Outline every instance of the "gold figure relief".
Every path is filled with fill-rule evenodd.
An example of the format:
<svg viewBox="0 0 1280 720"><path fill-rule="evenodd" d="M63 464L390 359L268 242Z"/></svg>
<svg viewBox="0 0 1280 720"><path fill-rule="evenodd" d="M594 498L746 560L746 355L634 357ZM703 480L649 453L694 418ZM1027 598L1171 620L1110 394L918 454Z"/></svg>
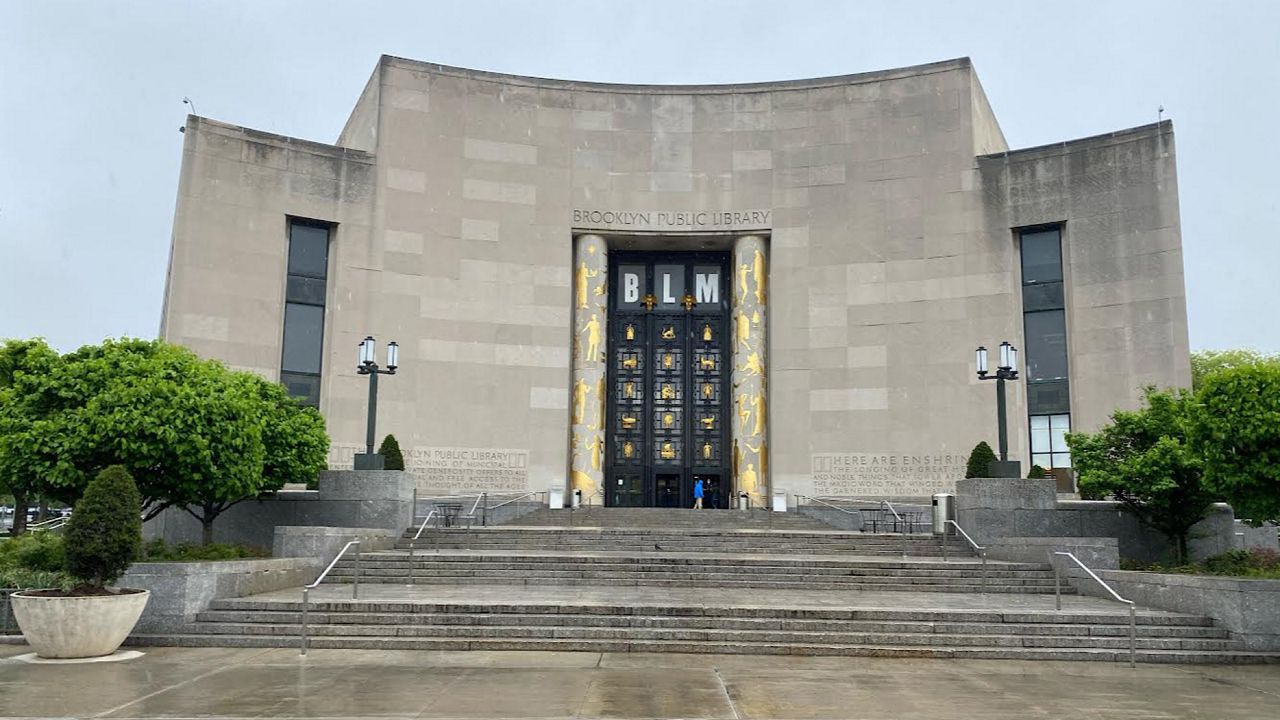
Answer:
<svg viewBox="0 0 1280 720"><path fill-rule="evenodd" d="M589 441L590 445L590 460L592 469L598 472L601 468L602 460L604 449L604 442L603 437L597 435Z"/></svg>
<svg viewBox="0 0 1280 720"><path fill-rule="evenodd" d="M745 302L749 292L747 284L747 275L749 271L749 267L745 264L743 264L738 267L737 272L740 289L739 302Z"/></svg>
<svg viewBox="0 0 1280 720"><path fill-rule="evenodd" d="M674 414L669 412L663 414L662 420L664 427L672 427L674 424Z"/></svg>
<svg viewBox="0 0 1280 720"><path fill-rule="evenodd" d="M737 399L736 403L737 407L737 414L739 419L739 423L742 434L747 434L746 430L751 414L751 410L749 406L749 395L745 394L740 394Z"/></svg>
<svg viewBox="0 0 1280 720"><path fill-rule="evenodd" d="M758 327L761 322L761 316L758 310L752 312L751 320L751 324Z"/></svg>
<svg viewBox="0 0 1280 720"><path fill-rule="evenodd" d="M696 299L692 294L686 293L682 299L681 303L688 312L696 305Z"/></svg>
<svg viewBox="0 0 1280 720"><path fill-rule="evenodd" d="M624 457L627 458L633 458L635 449L632 441L625 441L622 448Z"/></svg>
<svg viewBox="0 0 1280 720"><path fill-rule="evenodd" d="M741 472L739 482L740 489L750 492L755 491L758 481L757 475L755 471L753 463L748 463L746 469Z"/></svg>
<svg viewBox="0 0 1280 720"><path fill-rule="evenodd" d="M661 399L674 399L676 395L674 386L669 384L663 384L660 391L660 395Z"/></svg>
<svg viewBox="0 0 1280 720"><path fill-rule="evenodd" d="M703 331L702 336L703 341L708 342L712 341L713 337L711 326L705 323Z"/></svg>
<svg viewBox="0 0 1280 720"><path fill-rule="evenodd" d="M715 370L716 366L716 361L714 357L703 356L699 360L699 365L701 369L708 370Z"/></svg>
<svg viewBox="0 0 1280 720"><path fill-rule="evenodd" d="M765 305L765 262L763 254L759 249L754 250L753 271L753 277L755 285L755 293L757 301L759 305Z"/></svg>
<svg viewBox="0 0 1280 720"><path fill-rule="evenodd" d="M590 279L598 276L600 270L589 270L584 260L580 265L576 273L576 281L575 285L576 299L576 307L579 309L588 309L588 296L589 292L588 288ZM592 252L593 248L589 246L588 251Z"/></svg>
<svg viewBox="0 0 1280 720"><path fill-rule="evenodd" d="M709 383L704 383L702 387L702 397L708 399L714 398L714 388L713 384Z"/></svg>
<svg viewBox="0 0 1280 720"><path fill-rule="evenodd" d="M669 369L674 368L674 355L668 353L664 353L662 363L664 368Z"/></svg>
<svg viewBox="0 0 1280 720"><path fill-rule="evenodd" d="M676 338L676 334L675 330L673 326L667 326L662 330L661 335L662 339L672 340Z"/></svg>
<svg viewBox="0 0 1280 720"><path fill-rule="evenodd" d="M653 307L657 304L657 297L651 293L644 295L640 302L646 307L646 311L652 311Z"/></svg>
<svg viewBox="0 0 1280 720"><path fill-rule="evenodd" d="M751 352L748 356L744 365L737 370L747 375L762 375L764 370L763 364L757 352Z"/></svg>
<svg viewBox="0 0 1280 720"><path fill-rule="evenodd" d="M713 450L712 445L708 442L704 442L702 449L702 455L704 459L711 459L713 455Z"/></svg>
<svg viewBox="0 0 1280 720"><path fill-rule="evenodd" d="M744 349L750 350L751 325L745 312L739 312L735 318L737 341Z"/></svg>
<svg viewBox="0 0 1280 720"><path fill-rule="evenodd" d="M635 416L629 415L621 417L621 424L624 430L631 430L637 425L638 420Z"/></svg>
<svg viewBox="0 0 1280 720"><path fill-rule="evenodd" d="M751 398L751 404L755 417L754 427L751 436L758 436L763 434L765 425L765 402L762 394L757 394Z"/></svg>
<svg viewBox="0 0 1280 720"><path fill-rule="evenodd" d="M676 455L675 449L673 443L669 442L665 442L661 445L660 456L664 459L674 459Z"/></svg>
<svg viewBox="0 0 1280 720"><path fill-rule="evenodd" d="M638 368L638 360L636 356L632 355L623 359L622 364L623 369L630 369L632 370Z"/></svg>
<svg viewBox="0 0 1280 720"><path fill-rule="evenodd" d="M635 340L635 326L632 324L628 324L626 327L625 334L626 340L630 341Z"/></svg>
<svg viewBox="0 0 1280 720"><path fill-rule="evenodd" d="M704 428L709 430L714 429L715 425L715 416L705 416L699 421L703 424Z"/></svg>
<svg viewBox="0 0 1280 720"><path fill-rule="evenodd" d="M594 312L584 326L582 332L586 334L586 351L582 359L589 361L599 360L601 335L601 324L598 317Z"/></svg>
<svg viewBox="0 0 1280 720"><path fill-rule="evenodd" d="M574 397L572 418L573 424L583 424L585 421L585 412L587 397L590 391L590 387L584 379L580 378L575 382L573 393Z"/></svg>
<svg viewBox="0 0 1280 720"><path fill-rule="evenodd" d="M635 399L635 386L633 382L625 382L623 389L623 397L626 399Z"/></svg>

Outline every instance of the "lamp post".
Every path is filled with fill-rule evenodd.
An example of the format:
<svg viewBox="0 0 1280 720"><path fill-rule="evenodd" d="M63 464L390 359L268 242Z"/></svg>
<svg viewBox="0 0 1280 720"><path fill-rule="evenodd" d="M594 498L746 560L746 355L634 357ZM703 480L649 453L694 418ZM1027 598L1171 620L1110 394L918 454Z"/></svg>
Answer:
<svg viewBox="0 0 1280 720"><path fill-rule="evenodd" d="M1020 477L1020 467L1017 461L1009 462L1008 457L1008 438L1005 381L1018 379L1017 358L1018 352L1016 348L1006 341L999 345L999 363L993 375L988 370L988 350L983 346L979 346L976 351L976 368L978 378L982 380L996 380L997 390L998 442L998 462L992 464L990 471L993 477Z"/></svg>
<svg viewBox="0 0 1280 720"><path fill-rule="evenodd" d="M378 378L379 374L395 375L398 364L398 343L390 342L387 349L387 365L384 370L376 363L376 340L371 336L367 336L358 346L358 357L357 374L369 375L369 388L366 445L366 453L354 455L354 470L380 470L384 468L384 457L374 451L375 439Z"/></svg>

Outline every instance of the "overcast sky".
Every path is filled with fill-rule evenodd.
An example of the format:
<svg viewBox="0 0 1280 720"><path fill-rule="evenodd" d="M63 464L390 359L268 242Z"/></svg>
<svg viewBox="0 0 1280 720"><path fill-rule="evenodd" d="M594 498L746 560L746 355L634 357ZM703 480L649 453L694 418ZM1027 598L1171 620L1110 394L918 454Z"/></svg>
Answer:
<svg viewBox="0 0 1280 720"><path fill-rule="evenodd" d="M971 57L1011 147L1029 147L1153 122L1161 105L1175 124L1191 342L1193 348L1251 347L1280 352L1280 322L1276 318L1280 255L1280 144L1273 130L1280 112L1280 2L968 2L640 1L626 2L267 2L77 2L0 0L0 337L44 336L64 350L117 335L157 335L181 154L182 97L190 96L201 116L331 144L381 54L510 73L567 79L645 83L721 83L789 79L871 71L964 56Z"/></svg>

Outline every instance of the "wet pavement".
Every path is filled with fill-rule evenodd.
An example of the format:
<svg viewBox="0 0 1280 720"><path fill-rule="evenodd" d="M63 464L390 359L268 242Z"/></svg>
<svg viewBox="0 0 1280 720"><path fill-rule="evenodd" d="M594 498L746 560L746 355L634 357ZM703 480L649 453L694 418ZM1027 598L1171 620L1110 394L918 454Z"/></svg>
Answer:
<svg viewBox="0 0 1280 720"><path fill-rule="evenodd" d="M117 663L69 666L32 665L14 659L26 646L0 646L0 715L5 717L218 718L766 718L817 719L910 718L1006 720L1030 718L1273 718L1280 703L1280 666L1140 666L1136 669L1102 663L518 652L447 652L314 650L304 659L294 650L161 648L148 650L143 658Z"/></svg>

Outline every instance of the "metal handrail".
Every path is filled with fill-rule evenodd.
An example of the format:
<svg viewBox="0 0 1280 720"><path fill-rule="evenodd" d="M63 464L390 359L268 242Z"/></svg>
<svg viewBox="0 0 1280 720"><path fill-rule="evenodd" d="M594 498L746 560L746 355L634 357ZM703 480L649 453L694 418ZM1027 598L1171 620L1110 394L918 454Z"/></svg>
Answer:
<svg viewBox="0 0 1280 720"><path fill-rule="evenodd" d="M856 514L859 511L850 510L838 506L821 499L810 496L799 494L795 495L798 500L802 498L811 502L820 504L850 515ZM748 499L750 502L750 498L748 494Z"/></svg>
<svg viewBox="0 0 1280 720"><path fill-rule="evenodd" d="M810 496L797 494L797 503L801 497L807 499L813 502L818 503L850 515L856 513L860 514L860 511L852 510L841 508L824 500ZM880 505L887 505L889 509L893 514L899 525L907 527L902 518L887 500L879 500ZM907 533L904 529L902 536L901 556L905 559L908 555L908 540ZM871 502L869 498L862 502Z"/></svg>
<svg viewBox="0 0 1280 720"><path fill-rule="evenodd" d="M977 544L961 526L956 521L948 519L944 524L944 530L947 525L955 528L958 532L980 556L982 565L982 585L984 593L989 591L989 578L987 570L987 547ZM943 532L941 539L941 543L944 563L948 560L947 543L947 533Z"/></svg>
<svg viewBox="0 0 1280 720"><path fill-rule="evenodd" d="M415 547L415 543L421 536L426 527L431 520L438 512L433 508L428 514L409 543L408 564L408 577L410 585L416 584ZM437 551L439 549L437 544Z"/></svg>
<svg viewBox="0 0 1280 720"><path fill-rule="evenodd" d="M1053 555L1067 557L1083 570L1118 602L1128 605L1129 609L1129 641L1130 668L1136 668L1136 603L1121 596L1095 573L1082 562L1072 553L1063 551L1054 551ZM1061 590L1060 573L1057 563L1052 563L1055 576L1055 601L1057 610L1061 612Z"/></svg>
<svg viewBox="0 0 1280 720"><path fill-rule="evenodd" d="M30 532L54 531L63 528L69 521L69 517L61 516L36 523L27 525L27 530Z"/></svg>
<svg viewBox="0 0 1280 720"><path fill-rule="evenodd" d="M532 491L512 498L496 505L489 506L488 510L495 510L509 504L515 503L528 497L546 494L546 491Z"/></svg>
<svg viewBox="0 0 1280 720"><path fill-rule="evenodd" d="M346 544L314 582L303 587L303 594L301 622L300 655L306 656L308 645L308 632L309 592L320 585L325 578L352 546L356 548L352 600L358 599L358 593L360 573L360 557L358 549L360 545L360 540L352 540Z"/></svg>

